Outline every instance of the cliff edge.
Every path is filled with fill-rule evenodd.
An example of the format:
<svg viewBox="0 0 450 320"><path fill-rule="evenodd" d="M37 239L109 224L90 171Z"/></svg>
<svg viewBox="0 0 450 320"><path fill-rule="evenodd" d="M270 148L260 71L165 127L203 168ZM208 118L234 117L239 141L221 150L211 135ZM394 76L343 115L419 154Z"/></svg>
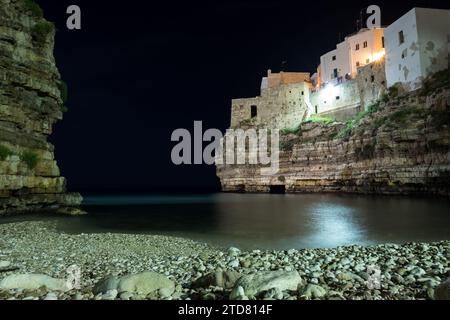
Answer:
<svg viewBox="0 0 450 320"><path fill-rule="evenodd" d="M319 119L302 123L297 128L281 130L280 155L280 172L273 176L260 176L259 167L254 165L217 165L217 174L220 179L224 191L237 192L278 192L282 190L289 193L312 192L341 192L371 194L434 195L450 196L450 69L438 73L426 80L422 88L410 93L401 92L400 87L392 87L387 94L369 108L346 123L342 123Z"/></svg>
<svg viewBox="0 0 450 320"><path fill-rule="evenodd" d="M52 133L53 125L63 117L66 88L56 67L53 55L55 29L53 24L44 19L41 8L31 0L0 0L0 215L11 213L47 210L73 214L81 212L76 207L83 201L78 193L66 193L66 179L60 176L60 171L54 157L54 147L46 140Z"/></svg>

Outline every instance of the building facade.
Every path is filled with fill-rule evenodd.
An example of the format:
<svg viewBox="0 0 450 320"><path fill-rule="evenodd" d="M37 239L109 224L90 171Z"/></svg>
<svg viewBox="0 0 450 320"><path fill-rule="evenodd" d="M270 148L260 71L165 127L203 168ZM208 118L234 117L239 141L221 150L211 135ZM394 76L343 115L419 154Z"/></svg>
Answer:
<svg viewBox="0 0 450 320"><path fill-rule="evenodd" d="M390 87L397 83L401 83L406 90L414 90L420 88L423 80L424 79L434 73L449 68L450 36L450 10L429 9L421 8L414 8L385 29L386 57L386 71L387 85Z"/></svg>
<svg viewBox="0 0 450 320"><path fill-rule="evenodd" d="M269 69L267 77L262 78L261 89L261 95L257 97L232 100L231 128L235 128L243 126L263 126L269 128L287 128L296 126L308 117L308 106L310 98L311 84L309 73L285 72L277 73L273 73Z"/></svg>
<svg viewBox="0 0 450 320"><path fill-rule="evenodd" d="M384 28L374 28L372 29L362 29L358 32L345 38L345 41L339 43L335 49L321 56L320 63L320 84L323 85L331 83L336 84L352 79L356 77L358 68L362 67L380 59L384 56Z"/></svg>
<svg viewBox="0 0 450 320"><path fill-rule="evenodd" d="M340 121L344 121L369 108L385 94L388 88L401 82L407 91L419 88L426 77L450 67L450 10L414 8L385 29L384 28L362 29L358 32L348 36L331 51L321 56L318 70L311 78L309 73L295 72L268 73L262 80L260 97L233 100L231 126L233 128L244 126L263 126L269 128L293 128L313 114L332 117Z"/></svg>

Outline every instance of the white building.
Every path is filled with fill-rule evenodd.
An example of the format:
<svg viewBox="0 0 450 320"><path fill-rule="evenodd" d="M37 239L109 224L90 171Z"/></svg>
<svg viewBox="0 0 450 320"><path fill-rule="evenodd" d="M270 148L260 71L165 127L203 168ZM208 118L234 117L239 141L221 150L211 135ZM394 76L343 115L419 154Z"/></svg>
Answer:
<svg viewBox="0 0 450 320"><path fill-rule="evenodd" d="M321 85L328 83L332 83L336 84L350 78L354 78L357 74L357 68L361 67L381 59L384 55L384 28L374 28L372 29L362 29L358 32L345 38L345 40L337 45L336 49L321 56L320 73L320 77Z"/></svg>
<svg viewBox="0 0 450 320"><path fill-rule="evenodd" d="M431 9L419 8L414 8L385 29L386 61L386 75L388 87L400 82L408 90L414 90L420 87L423 79L434 73L449 68L450 36L450 10Z"/></svg>

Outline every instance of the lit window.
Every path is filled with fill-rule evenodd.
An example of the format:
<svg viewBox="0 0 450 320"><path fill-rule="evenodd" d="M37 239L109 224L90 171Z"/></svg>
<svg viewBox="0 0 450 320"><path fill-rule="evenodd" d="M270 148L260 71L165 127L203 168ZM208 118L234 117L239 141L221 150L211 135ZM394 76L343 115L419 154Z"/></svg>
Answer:
<svg viewBox="0 0 450 320"><path fill-rule="evenodd" d="M364 41L363 47L366 48L368 47L368 42L366 41Z"/></svg>
<svg viewBox="0 0 450 320"><path fill-rule="evenodd" d="M399 43L400 45L404 43L405 41L404 33L405 32L401 31L399 33Z"/></svg>

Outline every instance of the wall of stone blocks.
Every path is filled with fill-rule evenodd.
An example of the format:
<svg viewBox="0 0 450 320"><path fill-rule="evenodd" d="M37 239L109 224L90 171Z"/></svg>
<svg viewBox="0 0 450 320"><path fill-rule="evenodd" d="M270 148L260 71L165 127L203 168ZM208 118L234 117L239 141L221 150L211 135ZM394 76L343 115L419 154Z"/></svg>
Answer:
<svg viewBox="0 0 450 320"><path fill-rule="evenodd" d="M378 100L386 93L387 89L387 85L384 60L377 62L365 66L358 69L358 75L356 79L358 84L361 100L361 109L366 111L370 105L374 103Z"/></svg>
<svg viewBox="0 0 450 320"><path fill-rule="evenodd" d="M296 127L305 119L307 108L306 101L310 99L310 84L304 81L303 83L289 84L271 88L263 89L260 97L244 99L236 99L232 101L232 112L231 127L234 128L246 126L260 126L270 128L276 128L280 129ZM252 106L257 106L257 116L254 118L251 117L251 110Z"/></svg>

